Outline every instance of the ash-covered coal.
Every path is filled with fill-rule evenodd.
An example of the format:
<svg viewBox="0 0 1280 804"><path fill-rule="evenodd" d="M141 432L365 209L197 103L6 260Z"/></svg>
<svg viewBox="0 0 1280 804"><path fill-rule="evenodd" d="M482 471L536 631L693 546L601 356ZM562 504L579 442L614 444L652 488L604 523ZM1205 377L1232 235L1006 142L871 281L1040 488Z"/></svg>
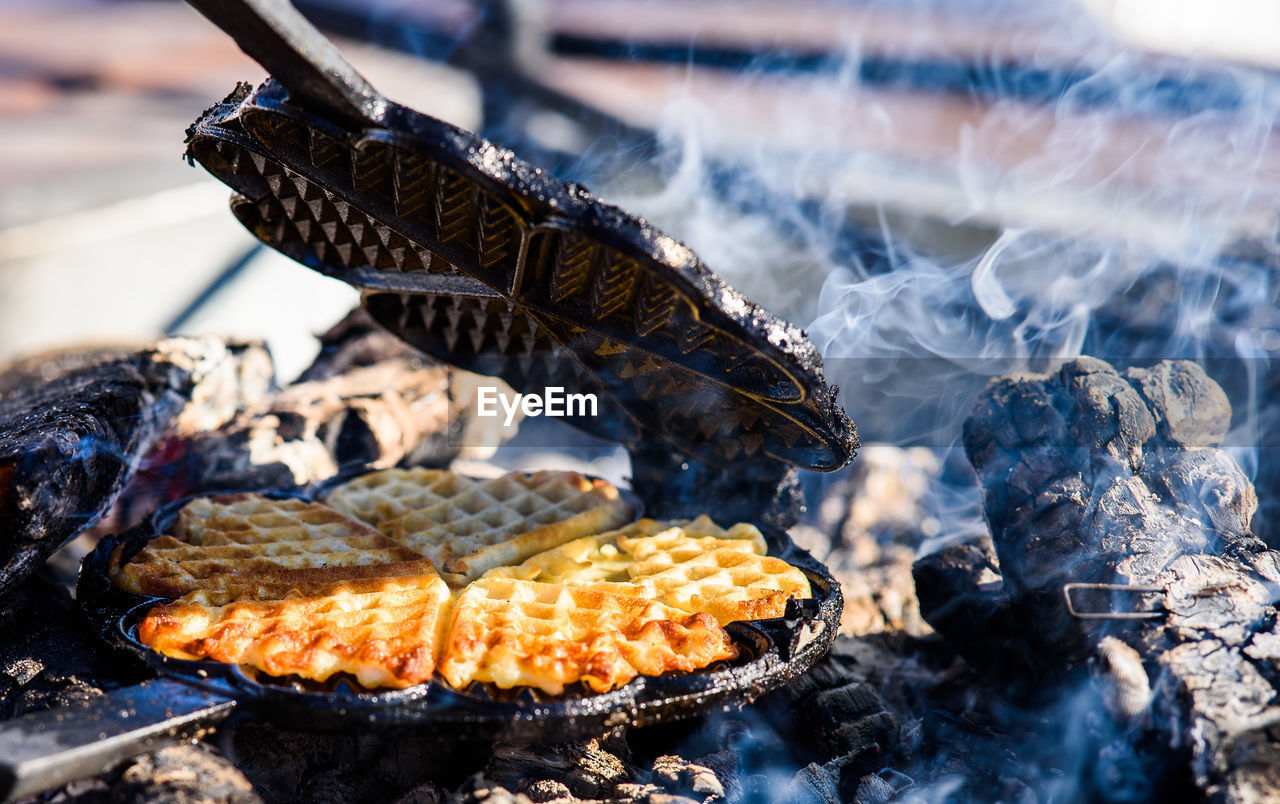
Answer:
<svg viewBox="0 0 1280 804"><path fill-rule="evenodd" d="M249 780L230 762L209 745L196 742L171 746L129 760L111 774L71 784L47 800L54 802L74 801L83 804L106 804L123 801L148 802L164 802L168 804L259 804L266 800L257 794Z"/></svg>
<svg viewBox="0 0 1280 804"><path fill-rule="evenodd" d="M1136 794L1144 798L1162 781L1184 776L1215 801L1261 801L1280 794L1280 742L1270 734L1271 704L1280 688L1280 648L1274 590L1280 583L1280 557L1249 532L1257 502L1253 487L1233 458L1218 447L1230 426L1231 408L1220 388L1194 363L1174 360L1121 372L1099 360L1071 360L1052 375L1012 375L991 382L965 426L965 447L982 483L984 508L995 550L966 544L923 558L915 568L925 617L995 683L1052 700L1076 694L1111 712L1112 726L1095 725L1094 740L1077 740L1084 764L1125 753L1148 784ZM1115 590L1076 589L1075 607L1104 617L1080 620L1069 612L1063 586L1081 582L1119 585ZM1143 619L1117 619L1113 614L1148 612ZM1073 693L1089 667L1095 679ZM1092 795L1108 790L1095 776Z"/></svg>
<svg viewBox="0 0 1280 804"><path fill-rule="evenodd" d="M904 655L914 650L887 638L877 643L840 639L835 652L808 675L740 710L713 713L704 719L639 730L620 730L592 739L563 744L552 736L533 744L461 742L444 735L380 732L359 735L299 733L268 722L227 723L200 743L167 748L138 757L92 779L69 785L47 796L57 801L93 802L128 798L135 801L289 801L512 802L613 802L617 804L697 804L789 801L797 804L883 801L912 785L912 778L892 766L912 764L919 771L920 717L932 704L931 691L947 675ZM947 699L961 690L954 683Z"/></svg>
<svg viewBox="0 0 1280 804"><path fill-rule="evenodd" d="M904 632L918 637L932 632L921 616L911 569L921 543L938 535L939 523L927 510L926 498L941 469L937 454L925 448L902 449L875 444L862 447L857 461L823 492L815 524L795 526L789 531L794 541L824 563L841 585L844 601L840 632L851 637L884 632Z"/></svg>

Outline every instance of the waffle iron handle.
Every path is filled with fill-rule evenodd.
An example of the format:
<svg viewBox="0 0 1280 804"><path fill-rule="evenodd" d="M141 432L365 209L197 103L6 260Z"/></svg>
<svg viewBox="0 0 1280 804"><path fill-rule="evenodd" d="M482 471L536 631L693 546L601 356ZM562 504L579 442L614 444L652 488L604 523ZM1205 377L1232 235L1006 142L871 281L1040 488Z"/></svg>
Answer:
<svg viewBox="0 0 1280 804"><path fill-rule="evenodd" d="M244 52L260 64L289 90L293 100L301 105L318 105L345 118L347 122L375 122L380 119L387 102L355 69L323 35L286 0L188 0L189 4L231 36Z"/></svg>
<svg viewBox="0 0 1280 804"><path fill-rule="evenodd" d="M182 741L226 718L237 704L233 699L170 680L161 679L114 691L83 704L42 711L0 724L0 801L24 797L103 772L123 760L162 746Z"/></svg>

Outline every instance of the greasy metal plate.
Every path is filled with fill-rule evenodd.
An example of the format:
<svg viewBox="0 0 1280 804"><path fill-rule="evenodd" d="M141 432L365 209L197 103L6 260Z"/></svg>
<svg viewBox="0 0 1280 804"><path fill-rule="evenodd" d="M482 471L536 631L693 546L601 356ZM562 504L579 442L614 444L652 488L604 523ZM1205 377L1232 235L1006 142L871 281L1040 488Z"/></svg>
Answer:
<svg viewBox="0 0 1280 804"><path fill-rule="evenodd" d="M381 324L432 355L473 367L488 366L519 391L540 391L548 385L598 392L601 414L572 422L591 432L629 445L662 440L684 455L715 465L767 458L821 471L839 468L851 458L857 434L821 374L821 359L803 332L745 299L708 270L688 248L647 224L524 163L507 150L414 111L390 103L377 125L351 131L291 104L284 88L270 79L250 95L235 95L203 114L189 132L187 155L237 191L233 212L256 236L292 258L366 291L366 305Z"/></svg>
<svg viewBox="0 0 1280 804"><path fill-rule="evenodd" d="M537 741L554 734L557 740L592 736L619 725L641 726L689 718L718 708L744 705L808 670L829 649L835 637L843 605L841 591L824 566L794 544L783 532L761 526L771 553L800 568L810 580L814 598L790 602L785 618L729 624L726 629L743 654L737 659L697 673L652 677L640 676L622 688L601 695L574 691L561 698L548 698L532 691L501 692L478 685L459 692L438 679L406 690L363 692L341 685L333 690L310 690L278 683L265 683L228 663L171 659L144 646L136 639L136 622L158 599L116 589L107 575L110 553L123 542L126 556L142 548L148 540L167 531L186 498L163 507L141 525L120 537L106 537L83 561L77 591L77 602L99 635L113 647L149 665L160 674L236 697L248 713L299 728L326 731L404 727L453 737L498 738L511 741ZM310 499L316 495L286 494Z"/></svg>

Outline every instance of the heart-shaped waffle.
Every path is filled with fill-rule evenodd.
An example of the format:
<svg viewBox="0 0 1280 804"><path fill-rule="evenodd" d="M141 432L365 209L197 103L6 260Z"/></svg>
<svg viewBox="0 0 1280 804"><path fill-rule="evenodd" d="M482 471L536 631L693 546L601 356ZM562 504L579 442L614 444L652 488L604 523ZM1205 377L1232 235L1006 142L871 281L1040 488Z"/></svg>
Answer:
<svg viewBox="0 0 1280 804"><path fill-rule="evenodd" d="M633 510L612 485L571 472L543 471L529 474L511 473L487 480L474 480L445 470L414 469L387 469L362 476L340 486L328 494L325 501L334 508L371 525L399 543L433 560L450 585L461 586L492 568L512 564L573 539L620 526L631 518Z"/></svg>
<svg viewBox="0 0 1280 804"><path fill-rule="evenodd" d="M683 612L712 614L722 625L733 621L767 619L783 616L788 598L811 598L810 582L800 570L780 559L766 555L767 547L759 529L743 522L723 530L705 515L693 520L666 522L643 519L612 532L578 539L532 557L518 566L493 569L484 577L502 577L578 586L610 581L619 592L656 600Z"/></svg>
<svg viewBox="0 0 1280 804"><path fill-rule="evenodd" d="M562 693L566 684L582 681L598 693L624 685L639 674L658 675L669 672L690 672L738 655L729 635L708 615L679 612L657 602L588 586L567 586L505 578L487 578L471 583L457 600L439 671L454 688L464 689L474 681L489 682L501 688L532 685L554 696Z"/></svg>
<svg viewBox="0 0 1280 804"><path fill-rule="evenodd" d="M181 509L169 534L156 537L126 563L117 549L112 566L116 585L138 593L179 599L152 607L139 624L139 641L166 655L184 659L213 659L251 667L270 674L322 681L339 672L349 673L367 687L405 687L428 680L433 673L441 628L445 624L450 592L428 559L326 506L295 499L272 499L254 493L195 499Z"/></svg>

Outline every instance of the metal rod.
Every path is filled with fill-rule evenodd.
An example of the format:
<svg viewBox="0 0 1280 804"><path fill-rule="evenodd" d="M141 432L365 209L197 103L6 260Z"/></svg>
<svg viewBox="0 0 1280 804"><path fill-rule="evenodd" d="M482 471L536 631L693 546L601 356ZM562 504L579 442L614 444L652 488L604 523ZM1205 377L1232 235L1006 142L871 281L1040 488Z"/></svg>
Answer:
<svg viewBox="0 0 1280 804"><path fill-rule="evenodd" d="M256 61L292 92L290 98L301 105L317 104L350 120L375 122L381 119L386 107L386 101L331 43L286 0L188 0L189 4L231 36L245 53Z"/></svg>
<svg viewBox="0 0 1280 804"><path fill-rule="evenodd" d="M1163 587L1106 583L1073 582L1064 584L1062 588L1067 608L1070 615L1079 619L1118 620L1141 619L1151 619L1165 616L1166 612L1153 610L1143 611L1083 611L1077 608L1072 597L1072 592L1079 590L1108 591L1138 594L1149 593L1162 593L1166 591Z"/></svg>
<svg viewBox="0 0 1280 804"><path fill-rule="evenodd" d="M184 740L226 718L237 704L233 699L184 684L162 679L114 691L81 705L57 708L11 720L0 726L0 798L6 801L27 796L103 772L123 760L155 748Z"/></svg>

